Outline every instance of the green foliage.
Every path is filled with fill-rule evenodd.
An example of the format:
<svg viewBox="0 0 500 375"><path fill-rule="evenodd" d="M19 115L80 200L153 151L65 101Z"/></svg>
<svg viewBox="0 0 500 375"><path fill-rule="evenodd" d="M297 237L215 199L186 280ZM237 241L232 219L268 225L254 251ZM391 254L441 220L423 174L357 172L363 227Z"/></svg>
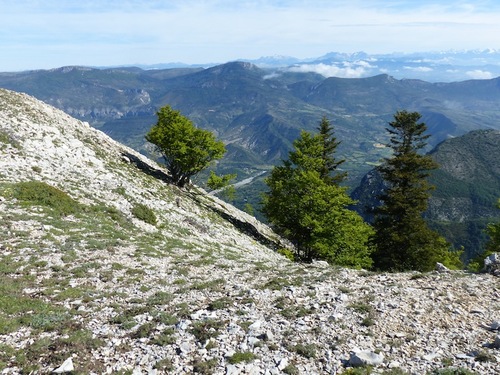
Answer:
<svg viewBox="0 0 500 375"><path fill-rule="evenodd" d="M283 369L283 373L290 375L299 375L300 373L300 372L296 366L292 364L289 364Z"/></svg>
<svg viewBox="0 0 500 375"><path fill-rule="evenodd" d="M486 245L486 252L483 257L485 257L495 252L500 253L500 222L495 223L490 223L487 227L486 231L489 237L489 239ZM500 208L500 198L497 202L497 208Z"/></svg>
<svg viewBox="0 0 500 375"><path fill-rule="evenodd" d="M190 331L196 338L199 342L204 343L208 340L212 338L218 337L222 328L225 324L223 322L212 319L208 319L206 320L200 321L193 323L192 327L191 327Z"/></svg>
<svg viewBox="0 0 500 375"><path fill-rule="evenodd" d="M367 267L371 265L370 250L367 244L372 229L357 214L347 208L354 203L348 196L345 188L338 186L333 168L340 163L333 158L332 151L325 152L325 138L323 134L312 135L307 132L302 132L300 137L294 143L295 150L289 153L289 160L284 161L283 165L275 167L266 181L269 191L264 194L262 211L274 228L294 244L297 252L296 259L308 261L315 259L324 259L331 263L351 267Z"/></svg>
<svg viewBox="0 0 500 375"><path fill-rule="evenodd" d="M207 187L211 189L213 193L217 193L221 198L228 202L233 202L236 197L236 187L229 182L236 178L238 174L227 174L219 176L212 170L210 170L210 174L207 181Z"/></svg>
<svg viewBox="0 0 500 375"><path fill-rule="evenodd" d="M205 374L209 375L213 374L218 363L218 360L215 358L213 358L205 361L199 360L195 360L193 363L193 371L194 373Z"/></svg>
<svg viewBox="0 0 500 375"><path fill-rule="evenodd" d="M476 375L477 373L471 371L465 368L459 368L451 367L449 368L441 369L437 369L430 373L428 374L433 375Z"/></svg>
<svg viewBox="0 0 500 375"><path fill-rule="evenodd" d="M286 257L288 259L292 261L296 260L295 259L295 256L292 250L291 250L287 248L279 248L277 252L282 255Z"/></svg>
<svg viewBox="0 0 500 375"><path fill-rule="evenodd" d="M428 227L422 216L427 208L427 202L432 188L427 181L430 170L437 168L437 164L427 155L421 155L417 152L425 147L428 136L424 134L427 129L425 123L418 123L421 116L416 112L401 111L396 113L388 131L391 137L389 146L393 152L392 157L385 159L383 164L379 168L380 173L388 185L386 191L379 197L383 204L375 210L375 218L374 227L376 231L372 242L376 249L373 255L374 264L377 269L395 271L412 270L427 271L432 270L438 261L445 262L448 258L452 264L455 259L449 253L449 244L435 232Z"/></svg>
<svg viewBox="0 0 500 375"><path fill-rule="evenodd" d="M316 356L317 346L314 344L303 344L299 343L289 349L306 358L315 358Z"/></svg>
<svg viewBox="0 0 500 375"><path fill-rule="evenodd" d="M467 266L467 269L473 272L479 272L483 269L484 265L484 259L490 255L494 253L500 253L500 222L488 224L485 231L489 238L486 244L483 252L477 255L471 259ZM497 205L498 208L500 208L500 200L499 198Z"/></svg>
<svg viewBox="0 0 500 375"><path fill-rule="evenodd" d="M247 202L248 203L245 203L243 207L243 211L252 216L254 216L255 210L252 204Z"/></svg>
<svg viewBox="0 0 500 375"><path fill-rule="evenodd" d="M237 352L228 358L228 363L233 364L235 364L243 362L250 362L257 358L257 357L254 353L250 352Z"/></svg>
<svg viewBox="0 0 500 375"><path fill-rule="evenodd" d="M157 221L157 218L155 214L152 209L151 209L145 205L140 203L137 203L132 206L131 212L135 217L147 223L152 225L156 225Z"/></svg>
<svg viewBox="0 0 500 375"><path fill-rule="evenodd" d="M213 190L217 190L222 189L228 186L231 180L236 178L237 174L228 174L220 176L219 176L212 170L211 169L210 174L210 175L207 182L207 186L211 189Z"/></svg>
<svg viewBox="0 0 500 375"><path fill-rule="evenodd" d="M13 197L25 202L36 205L46 206L51 208L62 215L66 215L75 213L81 209L81 206L72 198L66 193L44 182L36 181L28 181L24 182L20 182L15 184L13 188Z"/></svg>
<svg viewBox="0 0 500 375"><path fill-rule="evenodd" d="M326 117L323 117L318 128L317 129L320 140L322 152L321 158L324 162L320 171L321 178L332 183L339 184L347 178L347 172L338 173L338 167L345 162L345 159L336 159L334 155L340 143L334 136L334 129Z"/></svg>
<svg viewBox="0 0 500 375"><path fill-rule="evenodd" d="M224 145L221 141L217 141L214 135L209 131L197 128L193 124L189 119L181 115L179 111L175 111L169 106L164 106L157 112L158 120L146 135L146 140L156 145L158 151L162 153L175 184L182 187L190 181L190 178L209 166L212 161L218 159L222 158L226 151Z"/></svg>

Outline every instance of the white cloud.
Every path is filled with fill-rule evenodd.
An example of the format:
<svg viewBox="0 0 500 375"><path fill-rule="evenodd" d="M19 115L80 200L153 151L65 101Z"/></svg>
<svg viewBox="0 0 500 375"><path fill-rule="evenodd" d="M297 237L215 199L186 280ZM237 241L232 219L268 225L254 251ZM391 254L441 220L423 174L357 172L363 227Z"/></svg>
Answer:
<svg viewBox="0 0 500 375"><path fill-rule="evenodd" d="M362 64L355 66L341 66L329 65L321 63L319 64L305 64L288 68L291 72L312 72L328 77L355 78L359 78L365 76L369 74L369 69L366 68L372 67L368 64Z"/></svg>
<svg viewBox="0 0 500 375"><path fill-rule="evenodd" d="M492 73L488 71L478 70L474 70L472 71L468 71L466 72L467 76L468 76L473 79L489 79L493 78L493 74Z"/></svg>
<svg viewBox="0 0 500 375"><path fill-rule="evenodd" d="M404 66L404 69L407 70L418 72L428 72L433 71L433 69L429 67L416 67Z"/></svg>

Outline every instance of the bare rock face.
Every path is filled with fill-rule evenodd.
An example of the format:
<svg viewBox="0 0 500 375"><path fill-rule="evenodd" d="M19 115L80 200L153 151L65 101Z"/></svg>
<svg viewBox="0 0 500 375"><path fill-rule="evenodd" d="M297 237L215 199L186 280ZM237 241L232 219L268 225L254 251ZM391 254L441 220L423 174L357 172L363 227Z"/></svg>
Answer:
<svg viewBox="0 0 500 375"><path fill-rule="evenodd" d="M383 355L375 353L371 351L367 350L360 350L362 351L352 352L349 360L349 364L354 367L373 366L381 365L383 363L384 357Z"/></svg>
<svg viewBox="0 0 500 375"><path fill-rule="evenodd" d="M497 253L493 253L484 259L484 270L489 273L495 276L500 276L500 255Z"/></svg>
<svg viewBox="0 0 500 375"><path fill-rule="evenodd" d="M322 261L311 264L291 263L273 250L280 239L271 230L248 215L194 187L190 192L170 185L167 170L87 125L26 95L0 90L0 323L0 361L2 374L34 373L43 375L61 367L61 374L72 365L76 373L190 374L195 373L234 374L339 374L356 365L372 365L378 373L395 368L404 373L426 374L447 366L491 375L500 373L500 352L497 343L500 302L499 279L490 274L470 274L463 272L383 274L332 267ZM60 198L69 204L70 212L58 211L58 204L31 201L18 195L21 182L38 181L57 189ZM153 223L137 213L137 205L157 218Z"/></svg>

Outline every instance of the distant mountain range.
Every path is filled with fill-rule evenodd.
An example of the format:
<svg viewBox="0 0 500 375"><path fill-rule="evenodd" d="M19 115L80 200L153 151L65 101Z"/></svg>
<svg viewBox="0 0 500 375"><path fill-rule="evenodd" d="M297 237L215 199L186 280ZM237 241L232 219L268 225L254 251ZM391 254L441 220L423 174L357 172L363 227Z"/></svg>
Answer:
<svg viewBox="0 0 500 375"><path fill-rule="evenodd" d="M355 78L369 77L380 74L387 74L399 79L419 79L431 82L448 82L475 79L488 79L500 76L500 50L488 49L486 50L457 50L411 53L369 54L364 52L349 53L331 52L319 57L301 59L289 56L268 56L257 59L242 59L238 61L250 62L263 69L276 69L282 72L312 72L320 74L326 77ZM213 63L190 65L179 63L167 63L165 64L146 65L138 66L144 69L164 69L184 67L209 67L219 65Z"/></svg>

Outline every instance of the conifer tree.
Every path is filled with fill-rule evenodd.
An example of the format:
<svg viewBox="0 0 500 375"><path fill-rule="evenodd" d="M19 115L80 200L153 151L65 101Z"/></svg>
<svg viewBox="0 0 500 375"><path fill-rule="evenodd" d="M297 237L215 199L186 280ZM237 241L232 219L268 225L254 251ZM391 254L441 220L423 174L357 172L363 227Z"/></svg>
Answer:
<svg viewBox="0 0 500 375"><path fill-rule="evenodd" d="M289 153L289 159L284 161L282 165L274 167L266 181L269 191L264 194L262 211L276 231L290 240L296 247L296 258L306 261L322 259L334 264L353 267L369 267L371 263L368 241L371 234L371 227L367 225L357 213L347 208L354 203L346 193L346 189L335 183L333 178L336 166L341 164L334 159L333 154L337 145L332 131L328 131L328 137L321 133L314 135L304 131L298 139L294 141L294 150ZM324 145L335 145L326 152Z"/></svg>
<svg viewBox="0 0 500 375"><path fill-rule="evenodd" d="M345 180L347 176L347 172L339 172L338 169L341 164L345 162L345 159L336 159L335 156L337 149L341 142L337 140L334 134L334 129L327 118L324 115L317 129L319 133L318 134L322 144L322 157L324 164L320 173L321 178L328 182L329 179L331 183L339 184Z"/></svg>
<svg viewBox="0 0 500 375"><path fill-rule="evenodd" d="M373 255L374 265L376 269L395 271L411 270L428 271L435 267L436 261L445 262L450 259L449 244L435 232L428 227L422 216L427 207L428 198L433 187L427 181L430 171L438 167L429 155L422 155L418 152L424 148L429 135L425 134L427 128L424 123L419 123L421 115L416 112L399 111L394 116L394 121L389 123L390 144L388 145L393 151L392 157L385 159L379 170L388 187L379 198L383 205L375 209L375 219L374 223L375 233L372 240L375 250Z"/></svg>
<svg viewBox="0 0 500 375"><path fill-rule="evenodd" d="M489 239L486 245L486 253L483 255L486 256L495 252L500 253L500 222L496 222L488 224L486 231L489 236ZM497 202L497 208L500 208L500 198Z"/></svg>

